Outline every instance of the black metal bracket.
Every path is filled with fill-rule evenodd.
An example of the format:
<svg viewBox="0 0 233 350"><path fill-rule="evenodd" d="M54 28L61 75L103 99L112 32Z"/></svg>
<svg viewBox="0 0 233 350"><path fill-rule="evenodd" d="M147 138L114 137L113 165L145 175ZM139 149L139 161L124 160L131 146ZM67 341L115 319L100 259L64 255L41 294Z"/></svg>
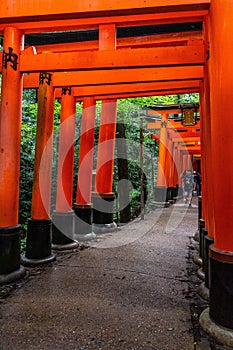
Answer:
<svg viewBox="0 0 233 350"><path fill-rule="evenodd" d="M47 83L45 84L50 85L52 78L52 74L50 73L40 73L39 78L39 84L42 84Z"/></svg>
<svg viewBox="0 0 233 350"><path fill-rule="evenodd" d="M68 92L68 95L71 95L71 87L67 87L69 86L65 87L62 87L62 95L66 95Z"/></svg>
<svg viewBox="0 0 233 350"><path fill-rule="evenodd" d="M8 47L8 51L7 53L4 49L3 51L2 60L2 64L3 68L7 69L7 65L9 61L12 64L10 65L13 69L13 70L17 71L18 57L18 55L14 53L13 54L13 49L12 47Z"/></svg>

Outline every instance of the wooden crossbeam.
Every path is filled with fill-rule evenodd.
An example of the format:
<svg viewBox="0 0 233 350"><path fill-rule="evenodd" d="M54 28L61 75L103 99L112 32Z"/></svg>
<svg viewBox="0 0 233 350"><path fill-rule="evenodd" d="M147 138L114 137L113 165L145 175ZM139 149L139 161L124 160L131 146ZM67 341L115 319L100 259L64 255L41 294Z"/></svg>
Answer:
<svg viewBox="0 0 233 350"><path fill-rule="evenodd" d="M166 24L179 23L201 22L208 13L207 9L197 11L187 11L177 12L155 13L136 15L121 15L96 17L72 19L64 19L60 20L56 19L50 20L43 20L38 16L37 21L31 21L28 19L23 18L13 19L14 26L23 30L25 34L57 31L75 30L98 29L99 25L116 23L117 27L142 26ZM5 27L9 24L9 20L0 19L0 34L2 34Z"/></svg>
<svg viewBox="0 0 233 350"><path fill-rule="evenodd" d="M188 81L166 82L155 82L141 83L127 84L107 85L91 86L73 87L73 93L76 98L81 98L87 96L93 96L97 98L100 96L123 96L122 98L131 94L134 94L134 96L149 96L155 92L165 93L169 92L180 91L192 91L199 92L199 80L186 80ZM61 88L57 88L55 94L56 98L61 98ZM24 80L24 87L28 88L28 86L25 86L26 82Z"/></svg>
<svg viewBox="0 0 233 350"><path fill-rule="evenodd" d="M196 129L200 129L200 121L197 121L197 124L194 126L185 126L181 123L183 122L178 122L172 119L170 120L169 120L167 125L167 129L172 132L174 130L175 133L175 130L183 130L192 131L196 132ZM160 129L161 127L161 122L160 120L156 120L152 123L148 123L147 126L148 129ZM167 112L161 111L160 111L156 113L158 114L165 113ZM170 112L171 111L167 111L169 114ZM171 113L173 113L172 111Z"/></svg>
<svg viewBox="0 0 233 350"><path fill-rule="evenodd" d="M122 98L120 99L129 98L139 97L156 96L168 95L185 94L200 92L196 89L175 89L173 90L167 89L163 90L154 90L142 92L131 92L123 94L122 93L114 94L108 94L96 96L95 97L96 100L111 99L117 99ZM82 98L77 98L77 100L82 100Z"/></svg>
<svg viewBox="0 0 233 350"><path fill-rule="evenodd" d="M36 55L30 54L22 54L20 58L20 71L23 72L64 71L77 70L86 70L107 69L145 67L171 66L190 65L195 65L204 64L205 59L204 52L204 45L185 46L154 48L147 48L125 49L110 51L92 51L77 53L72 52L48 53L44 53Z"/></svg>
<svg viewBox="0 0 233 350"><path fill-rule="evenodd" d="M198 80L183 80L185 81L154 82L138 83L118 84L112 85L108 84L104 85L84 86L73 87L73 93L77 101L81 100L87 96L93 96L96 100L125 98L136 97L167 95L199 92L200 84ZM30 76L24 76L24 88L38 88L38 74L32 74L36 78L31 80ZM56 88L55 93L55 98L60 98L62 90L61 88Z"/></svg>
<svg viewBox="0 0 233 350"><path fill-rule="evenodd" d="M161 24L202 21L208 10L210 4L210 0L159 0L161 1L153 0L131 0L127 1L123 0L118 0L111 3L106 0L92 0L78 1L68 0L64 2L53 0L46 1L42 0L33 1L29 0L14 1L10 0L1 0L0 5L0 35L6 26L13 25L27 33L49 32L55 31L93 29L97 29L100 24L114 23L119 27Z"/></svg>
<svg viewBox="0 0 233 350"><path fill-rule="evenodd" d="M159 34L147 35L125 38L118 38L116 41L116 49L136 47L138 48L147 47L156 47L175 46L196 45L203 43L203 35L202 31L189 31L187 32L167 33L163 34ZM93 40L89 41L72 42L68 43L35 45L35 47L37 54L44 52L42 51L61 52L77 51L94 50L98 50L99 44L98 40Z"/></svg>
<svg viewBox="0 0 233 350"><path fill-rule="evenodd" d="M199 142L200 140L200 131L199 133L195 132L191 133L192 132L184 134L179 134L179 137L174 137L170 136L172 142L182 143L183 142ZM160 139L160 134L153 134L153 138L159 141Z"/></svg>
<svg viewBox="0 0 233 350"><path fill-rule="evenodd" d="M195 136L191 137L193 136L187 137L182 137L182 136L179 138L180 137L176 138L175 137L171 139L173 140L171 141L176 142L198 142L200 141L200 137Z"/></svg>
<svg viewBox="0 0 233 350"><path fill-rule="evenodd" d="M182 142L183 137L184 138L193 137L198 137L199 139L200 135L200 132L190 131L186 132L180 132L176 133L176 135L172 134L174 133L169 132L170 136L172 139L173 140L177 139L177 142Z"/></svg>
<svg viewBox="0 0 233 350"><path fill-rule="evenodd" d="M148 68L139 68L111 70L96 70L90 71L68 72L55 72L53 75L53 83L54 87L73 86L77 86L119 84L145 82L180 81L185 80L199 80L204 77L203 68L202 66L184 66L180 67L170 67ZM24 87L37 88L39 82L38 73L31 73L31 74L24 76Z"/></svg>
<svg viewBox="0 0 233 350"><path fill-rule="evenodd" d="M160 113L177 114L181 114L182 112L181 108L174 107L166 110L165 108L163 109L158 108L158 110L153 109L149 109L147 110L147 114L148 116L152 116ZM198 113L199 109L199 107L197 110Z"/></svg>
<svg viewBox="0 0 233 350"><path fill-rule="evenodd" d="M44 19L53 20L51 19L80 18L107 16L111 16L124 13L127 15L132 14L144 14L156 12L158 13L165 12L188 11L208 9L211 0L145 0L118 0L110 3L108 0L90 0L80 1L66 0L65 2L54 0L47 1L41 0L34 1L28 0L15 1L7 0L1 0L0 7L0 19L9 20L16 20L20 18L31 19L36 16L37 20Z"/></svg>
<svg viewBox="0 0 233 350"><path fill-rule="evenodd" d="M191 154L197 153L200 152L201 149L200 146L193 146L195 147L191 146L183 146L179 149L182 151L187 151Z"/></svg>

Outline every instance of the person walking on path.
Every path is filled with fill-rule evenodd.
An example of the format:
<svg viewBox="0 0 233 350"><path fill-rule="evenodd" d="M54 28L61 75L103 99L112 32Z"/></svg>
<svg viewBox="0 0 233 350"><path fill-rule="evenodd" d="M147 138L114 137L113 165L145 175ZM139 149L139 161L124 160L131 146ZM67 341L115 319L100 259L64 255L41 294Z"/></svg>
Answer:
<svg viewBox="0 0 233 350"><path fill-rule="evenodd" d="M190 169L186 169L188 170L185 170L182 176L182 180L183 194L184 203L188 205L189 206L191 206L192 196L193 189L194 185L194 180L192 172Z"/></svg>

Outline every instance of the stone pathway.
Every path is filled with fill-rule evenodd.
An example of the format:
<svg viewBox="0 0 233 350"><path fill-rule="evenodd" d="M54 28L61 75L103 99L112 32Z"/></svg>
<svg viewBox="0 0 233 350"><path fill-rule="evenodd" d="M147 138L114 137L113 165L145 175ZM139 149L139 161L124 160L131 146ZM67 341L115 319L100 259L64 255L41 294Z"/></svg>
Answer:
<svg viewBox="0 0 233 350"><path fill-rule="evenodd" d="M198 333L194 312L195 300L191 290L193 283L191 261L190 252L192 243L191 239L197 227L197 207L194 202L194 207L188 208L178 204L169 208L155 210L145 217L144 221L136 220L115 233L104 235L99 235L97 241L90 243L90 248L64 255L59 255L56 262L46 267L31 269L24 280L7 287L11 289L16 286L23 285L10 292L8 298L0 300L0 350L70 350L74 349L81 350L89 349L100 350L121 350L154 349L159 350L224 349L226 348L213 348L207 336ZM198 334L198 343L194 341ZM199 305L197 310L203 307Z"/></svg>

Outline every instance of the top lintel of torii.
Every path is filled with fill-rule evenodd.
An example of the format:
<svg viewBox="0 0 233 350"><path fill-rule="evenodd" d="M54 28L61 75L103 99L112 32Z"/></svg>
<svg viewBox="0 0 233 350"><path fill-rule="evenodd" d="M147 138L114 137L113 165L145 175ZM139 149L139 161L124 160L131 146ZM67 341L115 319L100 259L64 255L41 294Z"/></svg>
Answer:
<svg viewBox="0 0 233 350"><path fill-rule="evenodd" d="M118 26L139 25L149 23L163 23L167 21L173 22L191 20L189 21L201 20L208 10L211 0L116 0L112 1L106 0L90 0L80 1L68 0L64 1L50 0L1 0L0 5L0 32L2 32L6 26L15 26L21 29L26 33L35 32L62 30L66 28L70 29L74 28L79 29L84 29L97 28L99 24L114 23Z"/></svg>

